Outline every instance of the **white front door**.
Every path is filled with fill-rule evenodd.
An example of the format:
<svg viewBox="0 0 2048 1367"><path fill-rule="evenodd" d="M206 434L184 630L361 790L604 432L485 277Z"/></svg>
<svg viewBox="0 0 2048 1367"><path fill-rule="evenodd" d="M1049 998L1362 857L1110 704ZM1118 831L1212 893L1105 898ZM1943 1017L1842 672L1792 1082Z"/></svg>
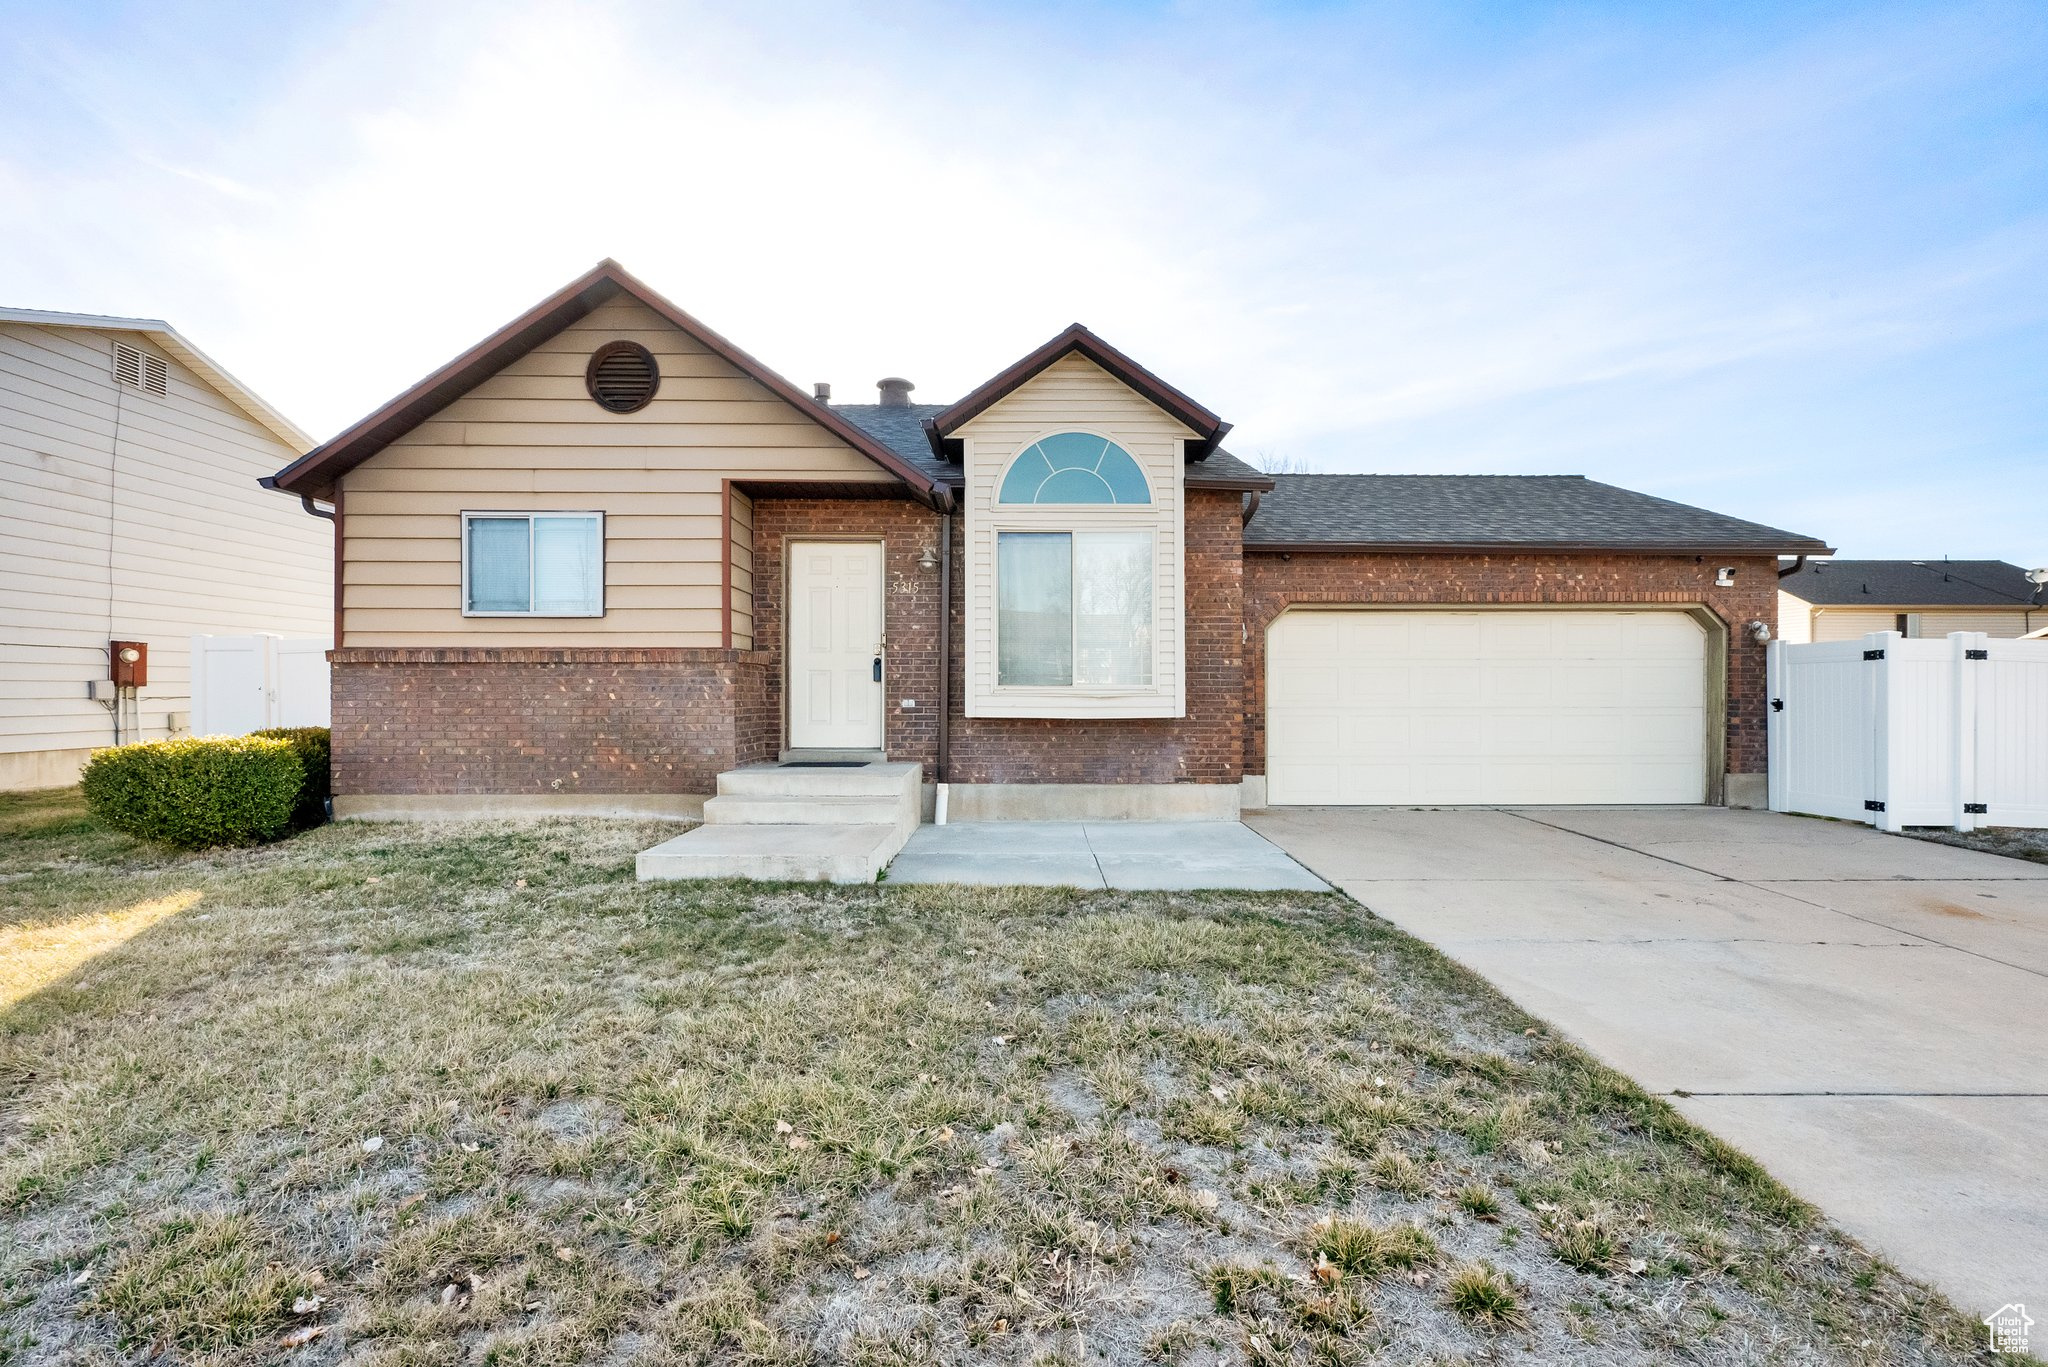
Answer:
<svg viewBox="0 0 2048 1367"><path fill-rule="evenodd" d="M791 542L789 553L788 695L790 748L879 749L883 745L883 688L877 664L882 652L883 547L873 542Z"/></svg>

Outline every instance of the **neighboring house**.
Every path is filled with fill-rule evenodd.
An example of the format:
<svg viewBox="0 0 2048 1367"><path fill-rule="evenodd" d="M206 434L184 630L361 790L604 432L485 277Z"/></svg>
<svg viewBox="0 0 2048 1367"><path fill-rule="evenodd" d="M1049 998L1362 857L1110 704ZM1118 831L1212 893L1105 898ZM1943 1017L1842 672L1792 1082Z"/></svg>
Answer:
<svg viewBox="0 0 2048 1367"><path fill-rule="evenodd" d="M190 712L190 642L199 633L329 636L332 620L333 537L329 528L252 485L252 480L309 448L309 438L163 322L0 308L0 790L71 784L93 748L183 730ZM140 643L144 683L96 701L92 691L115 673L109 646L116 641Z"/></svg>
<svg viewBox="0 0 2048 1367"><path fill-rule="evenodd" d="M2048 623L2048 604L2026 570L2001 561L1883 560L1810 560L1785 566L1780 582L1779 617L1781 638L1792 643L1850 640L1875 632L1897 631L1909 637L1941 638L1953 632L1981 632L1996 638L2016 638Z"/></svg>
<svg viewBox="0 0 2048 1367"><path fill-rule="evenodd" d="M269 481L282 491L336 502L344 577L333 671L335 794L341 813L510 810L689 811L725 769L789 757L911 760L948 789L954 819L1060 815L1225 817L1266 802L1762 802L1765 765L1764 632L1775 624L1778 556L1827 552L1817 540L1572 477L1266 476L1219 448L1229 424L1083 328L1073 327L949 405L912 404L908 381L882 380L879 404L840 405L806 394L607 261Z"/></svg>

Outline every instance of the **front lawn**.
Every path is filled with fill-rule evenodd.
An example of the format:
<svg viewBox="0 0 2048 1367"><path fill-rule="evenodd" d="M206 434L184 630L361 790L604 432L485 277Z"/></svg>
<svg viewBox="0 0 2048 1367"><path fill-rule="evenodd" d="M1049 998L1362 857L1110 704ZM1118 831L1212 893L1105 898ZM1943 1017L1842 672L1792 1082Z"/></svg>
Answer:
<svg viewBox="0 0 2048 1367"><path fill-rule="evenodd" d="M97 831L69 795L0 799L0 1362L263 1361L376 1363L813 1362L1957 1362L1978 1355L1975 1326L1826 1225L1746 1161L1563 1043L1437 955L1339 896L635 884L630 859L665 828L591 821L439 827L341 824L256 850L176 857Z"/></svg>

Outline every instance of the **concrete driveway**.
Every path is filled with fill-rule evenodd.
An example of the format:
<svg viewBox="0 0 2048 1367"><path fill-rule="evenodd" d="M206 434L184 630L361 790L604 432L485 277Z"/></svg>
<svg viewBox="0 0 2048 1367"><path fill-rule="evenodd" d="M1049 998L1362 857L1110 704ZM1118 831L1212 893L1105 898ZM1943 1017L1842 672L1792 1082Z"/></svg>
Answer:
<svg viewBox="0 0 2048 1367"><path fill-rule="evenodd" d="M1873 1248L1980 1316L2013 1300L2048 1307L2048 867L1819 820L1711 808L1418 810L1302 808L1248 814L1247 823L1369 908L1487 977L1516 1001L1747 1153Z"/></svg>

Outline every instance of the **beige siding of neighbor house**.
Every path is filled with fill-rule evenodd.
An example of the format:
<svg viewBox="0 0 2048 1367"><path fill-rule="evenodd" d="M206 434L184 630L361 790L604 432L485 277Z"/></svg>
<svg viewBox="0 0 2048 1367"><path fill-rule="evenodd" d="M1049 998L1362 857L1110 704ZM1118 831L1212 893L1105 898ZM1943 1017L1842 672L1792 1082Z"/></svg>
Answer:
<svg viewBox="0 0 2048 1367"><path fill-rule="evenodd" d="M967 715L1053 718L1172 717L1184 715L1183 596L1185 442L1197 435L1083 356L1070 355L1053 364L961 428L965 474L965 709ZM1154 533L1153 626L1154 637L1153 686L1142 690L1002 688L996 684L996 540L999 530L1090 530L1146 529ZM1096 505L1020 508L997 504L1000 480L1014 458L1038 439L1064 431L1086 431L1110 438L1134 456L1151 486L1152 505Z"/></svg>
<svg viewBox="0 0 2048 1367"><path fill-rule="evenodd" d="M275 632L290 637L327 639L332 627L332 524L306 515L296 500L263 490L255 482L296 458L292 450L141 333L0 321L0 790L70 783L91 748L114 742L112 714L86 697L87 684L109 674L110 639L147 641L149 682L139 697L142 740L169 736L171 715L190 713L190 639L194 634ZM116 339L168 362L168 393L160 397L115 381L111 352Z"/></svg>
<svg viewBox="0 0 2048 1367"><path fill-rule="evenodd" d="M343 644L351 647L464 646L717 647L731 624L735 645L752 639L751 560L736 558L731 595L723 594L723 556L751 523L751 507L738 496L729 544L723 482L748 478L889 483L894 477L765 387L637 302L619 298L510 364L344 477ZM467 618L461 613L461 512L594 510L605 512L605 614L600 618ZM635 414L612 414L594 404L584 386L590 352L614 339L637 341L654 354L662 377L655 400Z"/></svg>
<svg viewBox="0 0 2048 1367"><path fill-rule="evenodd" d="M1917 607L1910 605L1841 607L1810 604L1794 595L1780 591L1780 636L1789 643L1855 640L1867 634L1899 630L1900 617L1908 617L1909 636L1936 640L1956 632L1980 632L1997 639L2013 639L2048 621L2048 612L2011 608Z"/></svg>

